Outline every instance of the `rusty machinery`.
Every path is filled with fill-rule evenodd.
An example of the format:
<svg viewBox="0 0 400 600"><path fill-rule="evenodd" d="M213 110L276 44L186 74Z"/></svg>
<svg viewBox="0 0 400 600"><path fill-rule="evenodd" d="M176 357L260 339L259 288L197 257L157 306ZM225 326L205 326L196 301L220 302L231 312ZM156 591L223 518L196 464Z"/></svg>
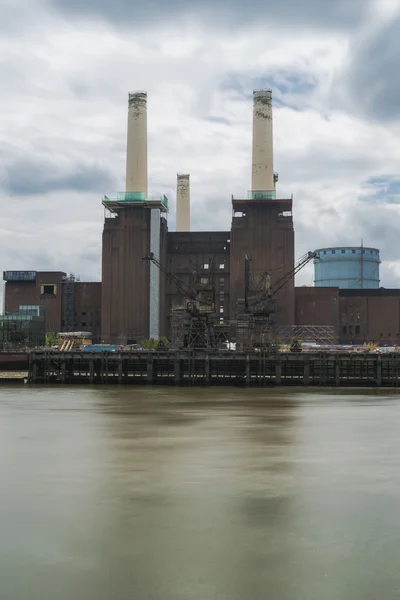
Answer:
<svg viewBox="0 0 400 600"><path fill-rule="evenodd" d="M272 284L270 275L266 272L257 278L253 272L251 258L245 254L245 294L243 300L238 300L237 307L237 329L236 333L237 349L248 350L258 347L268 348L274 345L272 333L272 328L275 322L275 316L279 302L277 294L301 269L318 256L316 252L309 252L302 256L292 269Z"/></svg>
<svg viewBox="0 0 400 600"><path fill-rule="evenodd" d="M191 274L190 285L186 285L175 273L163 266L153 253L149 253L141 260L149 260L158 267L160 271L166 274L171 282L175 284L177 291L177 304L171 308L170 325L171 348L176 349L203 350L214 350L218 343L218 336L215 324L216 319L215 298L215 281L216 277L215 256L210 256L207 273L201 274L195 271Z"/></svg>

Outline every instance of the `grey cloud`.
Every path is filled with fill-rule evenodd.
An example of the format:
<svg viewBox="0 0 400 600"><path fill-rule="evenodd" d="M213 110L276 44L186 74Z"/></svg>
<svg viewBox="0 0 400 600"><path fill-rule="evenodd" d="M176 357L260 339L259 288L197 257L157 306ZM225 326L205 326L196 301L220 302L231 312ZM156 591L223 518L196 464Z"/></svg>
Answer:
<svg viewBox="0 0 400 600"><path fill-rule="evenodd" d="M400 15L391 21L380 27L374 32L364 36L361 41L355 41L350 47L350 61L346 71L335 80L332 90L333 103L362 116L384 122L390 122L400 119L400 79L397 75L400 52Z"/></svg>
<svg viewBox="0 0 400 600"><path fill-rule="evenodd" d="M377 207L363 203L359 201L354 204L353 210L349 213L348 218L353 237L357 242L363 238L365 245L380 248L381 260L391 261L398 260L399 219L399 213L397 207L386 205L382 205Z"/></svg>
<svg viewBox="0 0 400 600"><path fill-rule="evenodd" d="M1 183L4 191L12 196L29 196L65 190L72 190L80 192L102 192L115 189L115 178L105 170L95 165L72 165L67 172L60 172L60 168L50 162L25 159L17 159L6 168L4 179Z"/></svg>
<svg viewBox="0 0 400 600"><path fill-rule="evenodd" d="M257 89L270 88L273 90L275 106L289 106L296 109L300 106L303 111L307 102L307 94L310 94L317 86L317 78L312 76L309 72L291 71L284 69L271 69L259 74L255 77L241 73L225 73L220 84L220 89L236 92L238 96L250 99L252 98L252 90ZM300 96L300 102L296 101Z"/></svg>
<svg viewBox="0 0 400 600"><path fill-rule="evenodd" d="M369 174L376 164L376 159L372 156L358 155L344 145L338 144L335 148L319 143L312 143L305 153L299 156L297 152L281 154L278 147L276 154L276 167L283 181L287 180L285 173L290 173L290 178L296 182L313 181L324 181L326 184L334 182L337 184L338 179L351 176L355 173L359 174Z"/></svg>
<svg viewBox="0 0 400 600"><path fill-rule="evenodd" d="M88 16L99 16L119 24L138 24L142 27L144 22L151 26L155 22L170 22L182 19L182 23L187 16L201 17L217 28L223 28L227 25L257 24L260 19L269 21L283 27L287 24L291 27L301 26L310 28L316 25L331 28L354 28L361 22L369 4L366 0L338 0L332 1L310 0L303 2L296 0L250 0L245 3L238 0L204 0L200 3L196 0L149 0L145 1L133 0L84 0L51 0L52 5L64 12Z"/></svg>

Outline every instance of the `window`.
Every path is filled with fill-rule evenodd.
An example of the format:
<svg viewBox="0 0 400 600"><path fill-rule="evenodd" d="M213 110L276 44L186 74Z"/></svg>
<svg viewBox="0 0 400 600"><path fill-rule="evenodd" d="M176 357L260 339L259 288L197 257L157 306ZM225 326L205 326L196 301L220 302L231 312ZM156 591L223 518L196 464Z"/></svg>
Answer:
<svg viewBox="0 0 400 600"><path fill-rule="evenodd" d="M200 281L201 284L204 285L208 284L208 278L201 278Z"/></svg>
<svg viewBox="0 0 400 600"><path fill-rule="evenodd" d="M360 327L361 326L357 325L355 327L355 332L356 334L360 334Z"/></svg>
<svg viewBox="0 0 400 600"><path fill-rule="evenodd" d="M343 254L345 254L345 249L342 249L341 252Z"/></svg>
<svg viewBox="0 0 400 600"><path fill-rule="evenodd" d="M204 263L203 267L205 270L209 269L209 264L208 263Z"/></svg>
<svg viewBox="0 0 400 600"><path fill-rule="evenodd" d="M222 306L220 306L220 313L223 313L224 311L224 307Z"/></svg>
<svg viewBox="0 0 400 600"><path fill-rule="evenodd" d="M86 326L86 322L82 322L81 324L83 328L84 327Z"/></svg>
<svg viewBox="0 0 400 600"><path fill-rule="evenodd" d="M41 295L51 296L55 296L56 295L57 287L56 285L52 284L45 284L41 286Z"/></svg>
<svg viewBox="0 0 400 600"><path fill-rule="evenodd" d="M82 316L86 316L86 312L82 312Z"/></svg>
<svg viewBox="0 0 400 600"><path fill-rule="evenodd" d="M334 248L332 251L332 254L335 254L336 252L336 251Z"/></svg>
<svg viewBox="0 0 400 600"><path fill-rule="evenodd" d="M220 270L224 269L225 266L222 262L219 266L219 269L222 269Z"/></svg>
<svg viewBox="0 0 400 600"><path fill-rule="evenodd" d="M349 327L349 334L351 335L353 332L353 327L351 324Z"/></svg>
<svg viewBox="0 0 400 600"><path fill-rule="evenodd" d="M355 254L356 252L356 250L354 249L352 249L352 253Z"/></svg>
<svg viewBox="0 0 400 600"><path fill-rule="evenodd" d="M324 249L323 254L326 255L326 250L325 251Z"/></svg>
<svg viewBox="0 0 400 600"><path fill-rule="evenodd" d="M344 335L347 334L347 327L345 324L342 328L342 332Z"/></svg>

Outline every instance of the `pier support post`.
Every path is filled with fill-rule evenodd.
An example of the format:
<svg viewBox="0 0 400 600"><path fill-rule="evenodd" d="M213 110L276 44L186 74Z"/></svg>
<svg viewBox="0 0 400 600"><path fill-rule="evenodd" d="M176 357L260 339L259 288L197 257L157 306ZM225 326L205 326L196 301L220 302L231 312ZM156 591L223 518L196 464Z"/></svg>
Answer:
<svg viewBox="0 0 400 600"><path fill-rule="evenodd" d="M119 354L118 359L118 384L122 384L123 382L123 359L122 354Z"/></svg>
<svg viewBox="0 0 400 600"><path fill-rule="evenodd" d="M378 387L381 387L382 383L382 357L378 355L377 357L376 366L376 383Z"/></svg>
<svg viewBox="0 0 400 600"><path fill-rule="evenodd" d="M94 383L94 359L95 358L91 357L89 359L89 383L92 384Z"/></svg>
<svg viewBox="0 0 400 600"><path fill-rule="evenodd" d="M179 385L181 382L181 361L180 357L176 357L174 361L174 381L175 385Z"/></svg>
<svg viewBox="0 0 400 600"><path fill-rule="evenodd" d="M305 386L309 386L310 384L310 361L309 357L305 357L304 360L304 369L303 382Z"/></svg>
<svg viewBox="0 0 400 600"><path fill-rule="evenodd" d="M249 386L250 384L251 378L250 361L250 357L247 353L246 358L246 385Z"/></svg>
<svg viewBox="0 0 400 600"><path fill-rule="evenodd" d="M66 360L65 356L62 356L61 361L61 371L60 376L61 374L61 383L64 384L66 383Z"/></svg>
<svg viewBox="0 0 400 600"><path fill-rule="evenodd" d="M205 383L206 385L210 385L211 380L210 375L210 359L209 354L207 354L205 360Z"/></svg>
<svg viewBox="0 0 400 600"><path fill-rule="evenodd" d="M147 382L150 383L154 383L154 365L153 356L149 353L147 360Z"/></svg>
<svg viewBox="0 0 400 600"><path fill-rule="evenodd" d="M335 384L336 386L340 386L340 360L341 360L339 356L335 356Z"/></svg>
<svg viewBox="0 0 400 600"><path fill-rule="evenodd" d="M282 383L282 361L280 356L276 356L275 361L276 359L276 385L281 385Z"/></svg>
<svg viewBox="0 0 400 600"><path fill-rule="evenodd" d="M35 354L32 359L32 381L33 383L37 383L37 359Z"/></svg>

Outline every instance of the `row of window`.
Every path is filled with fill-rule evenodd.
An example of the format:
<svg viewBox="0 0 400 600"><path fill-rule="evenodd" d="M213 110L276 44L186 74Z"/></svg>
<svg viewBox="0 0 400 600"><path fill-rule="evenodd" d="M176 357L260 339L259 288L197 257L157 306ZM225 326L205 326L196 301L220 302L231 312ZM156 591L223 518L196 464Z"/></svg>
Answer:
<svg viewBox="0 0 400 600"><path fill-rule="evenodd" d="M342 332L345 336L347 333L348 332L351 336L353 333L353 327L351 324L348 328L345 324L342 328ZM356 334L360 334L360 326L358 325L356 325L354 329L354 333Z"/></svg>
<svg viewBox="0 0 400 600"><path fill-rule="evenodd" d="M348 326L348 328L345 324L342 328L342 334L345 335L347 334L352 335L354 331L354 335L360 334L360 327L359 325L355 325L354 329L352 325ZM387 333L387 337L391 337L391 333ZM379 334L381 338L383 337L383 333L382 332ZM400 333L396 333L396 337L399 337Z"/></svg>
<svg viewBox="0 0 400 600"><path fill-rule="evenodd" d="M210 269L209 268L209 263L204 263L203 265L203 269L206 270ZM224 263L220 263L222 264L219 264L219 269L222 270L226 267L225 266Z"/></svg>
<svg viewBox="0 0 400 600"><path fill-rule="evenodd" d="M326 255L327 253L328 252L332 254L336 254L336 249L333 249L329 251L325 250L323 250L323 254ZM374 251L370 249L368 251L370 255L375 254L373 255L378 255L378 251ZM351 249L351 253L354 254L356 254L356 249ZM341 253L344 254L346 253L346 249L341 249ZM362 254L365 254L367 250L363 249L362 249Z"/></svg>

